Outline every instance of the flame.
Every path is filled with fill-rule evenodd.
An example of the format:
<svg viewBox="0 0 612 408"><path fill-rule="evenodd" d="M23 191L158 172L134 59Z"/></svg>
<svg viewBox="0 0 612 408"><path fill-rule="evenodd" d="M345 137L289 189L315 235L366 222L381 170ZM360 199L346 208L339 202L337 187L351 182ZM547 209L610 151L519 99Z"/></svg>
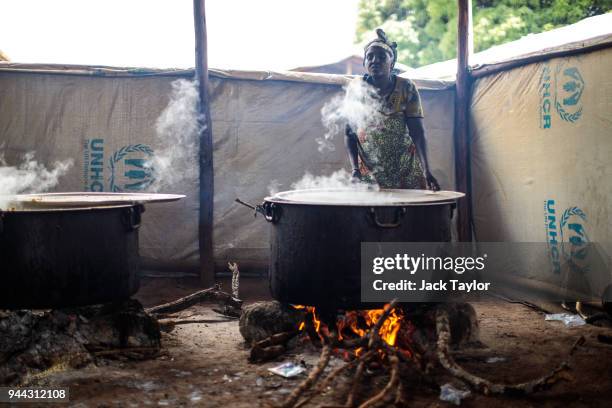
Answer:
<svg viewBox="0 0 612 408"><path fill-rule="evenodd" d="M316 308L312 306L296 305L292 305L293 308L299 310L306 310L306 314L308 314L312 315L313 322L316 333L317 332L318 334L321 328L321 322L319 318L317 317ZM305 322L301 322L298 328L301 332L305 327Z"/></svg>
<svg viewBox="0 0 612 408"><path fill-rule="evenodd" d="M361 337L365 336L371 331L383 314L388 309L389 305L385 305L383 309L378 309L358 311L347 311L335 321L339 341L351 334ZM395 308L390 311L389 315L380 328L379 333L381 339L391 346L396 346L398 334L404 320L404 317L400 309ZM293 305L294 309L305 310L308 315L312 316L312 322L315 330L320 336L323 329L327 332L328 328L321 321L317 315L316 307L311 306L297 305ZM359 348L354 352L357 357L363 352L363 348ZM301 332L305 327L305 322L301 322L298 327Z"/></svg>

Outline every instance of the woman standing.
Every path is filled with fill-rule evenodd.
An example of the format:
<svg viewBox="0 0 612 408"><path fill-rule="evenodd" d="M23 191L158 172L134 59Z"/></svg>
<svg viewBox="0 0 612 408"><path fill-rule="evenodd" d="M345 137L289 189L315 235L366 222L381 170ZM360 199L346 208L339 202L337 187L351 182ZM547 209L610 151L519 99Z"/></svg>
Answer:
<svg viewBox="0 0 612 408"><path fill-rule="evenodd" d="M418 90L411 80L399 77L392 72L397 56L396 43L388 41L383 29L376 29L377 38L365 46L364 65L368 73L361 79L375 89L376 98L380 102L382 119L363 129L358 129L358 135L347 125L345 141L354 177L366 182L376 183L382 188L417 189L428 188L435 191L440 189L438 182L431 173L429 168L423 122L423 113Z"/></svg>

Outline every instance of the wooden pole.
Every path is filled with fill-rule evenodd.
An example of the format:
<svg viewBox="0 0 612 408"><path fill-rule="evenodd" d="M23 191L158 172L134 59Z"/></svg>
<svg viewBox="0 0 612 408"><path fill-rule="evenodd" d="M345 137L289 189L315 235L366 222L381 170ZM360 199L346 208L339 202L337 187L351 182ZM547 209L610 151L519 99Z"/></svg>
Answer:
<svg viewBox="0 0 612 408"><path fill-rule="evenodd" d="M457 74L456 79L455 114L455 159L456 187L458 191L466 193L467 197L458 203L458 240L470 242L472 240L471 219L470 175L469 154L470 145L469 140L469 110L471 82L468 70L469 34L471 0L458 0Z"/></svg>
<svg viewBox="0 0 612 408"><path fill-rule="evenodd" d="M194 19L196 54L196 63L195 78L198 84L199 96L199 215L199 251L201 284L205 287L213 286L214 281L213 242L213 207L214 185L212 127L209 104L208 85L207 40L205 12L205 0L194 0Z"/></svg>

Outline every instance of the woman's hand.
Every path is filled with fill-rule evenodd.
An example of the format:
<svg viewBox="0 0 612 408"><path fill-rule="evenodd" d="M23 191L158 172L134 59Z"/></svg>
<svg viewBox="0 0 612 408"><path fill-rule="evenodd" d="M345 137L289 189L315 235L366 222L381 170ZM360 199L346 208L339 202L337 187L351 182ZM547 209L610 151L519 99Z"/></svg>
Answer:
<svg viewBox="0 0 612 408"><path fill-rule="evenodd" d="M430 173L432 172L426 171L425 175L427 186L430 190L435 191L439 191L440 187L438 182L435 177Z"/></svg>

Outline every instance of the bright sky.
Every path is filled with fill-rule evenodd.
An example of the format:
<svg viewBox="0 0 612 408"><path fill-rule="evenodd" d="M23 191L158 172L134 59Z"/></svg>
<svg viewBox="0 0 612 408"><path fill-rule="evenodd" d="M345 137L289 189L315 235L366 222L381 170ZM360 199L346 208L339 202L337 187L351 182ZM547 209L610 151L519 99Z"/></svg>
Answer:
<svg viewBox="0 0 612 408"><path fill-rule="evenodd" d="M145 67L191 67L195 66L192 0L0 0L0 49L6 53L13 62L34 62ZM216 68L279 70L334 62L354 53L359 49L353 45L357 13L358 0L206 0L209 66Z"/></svg>

